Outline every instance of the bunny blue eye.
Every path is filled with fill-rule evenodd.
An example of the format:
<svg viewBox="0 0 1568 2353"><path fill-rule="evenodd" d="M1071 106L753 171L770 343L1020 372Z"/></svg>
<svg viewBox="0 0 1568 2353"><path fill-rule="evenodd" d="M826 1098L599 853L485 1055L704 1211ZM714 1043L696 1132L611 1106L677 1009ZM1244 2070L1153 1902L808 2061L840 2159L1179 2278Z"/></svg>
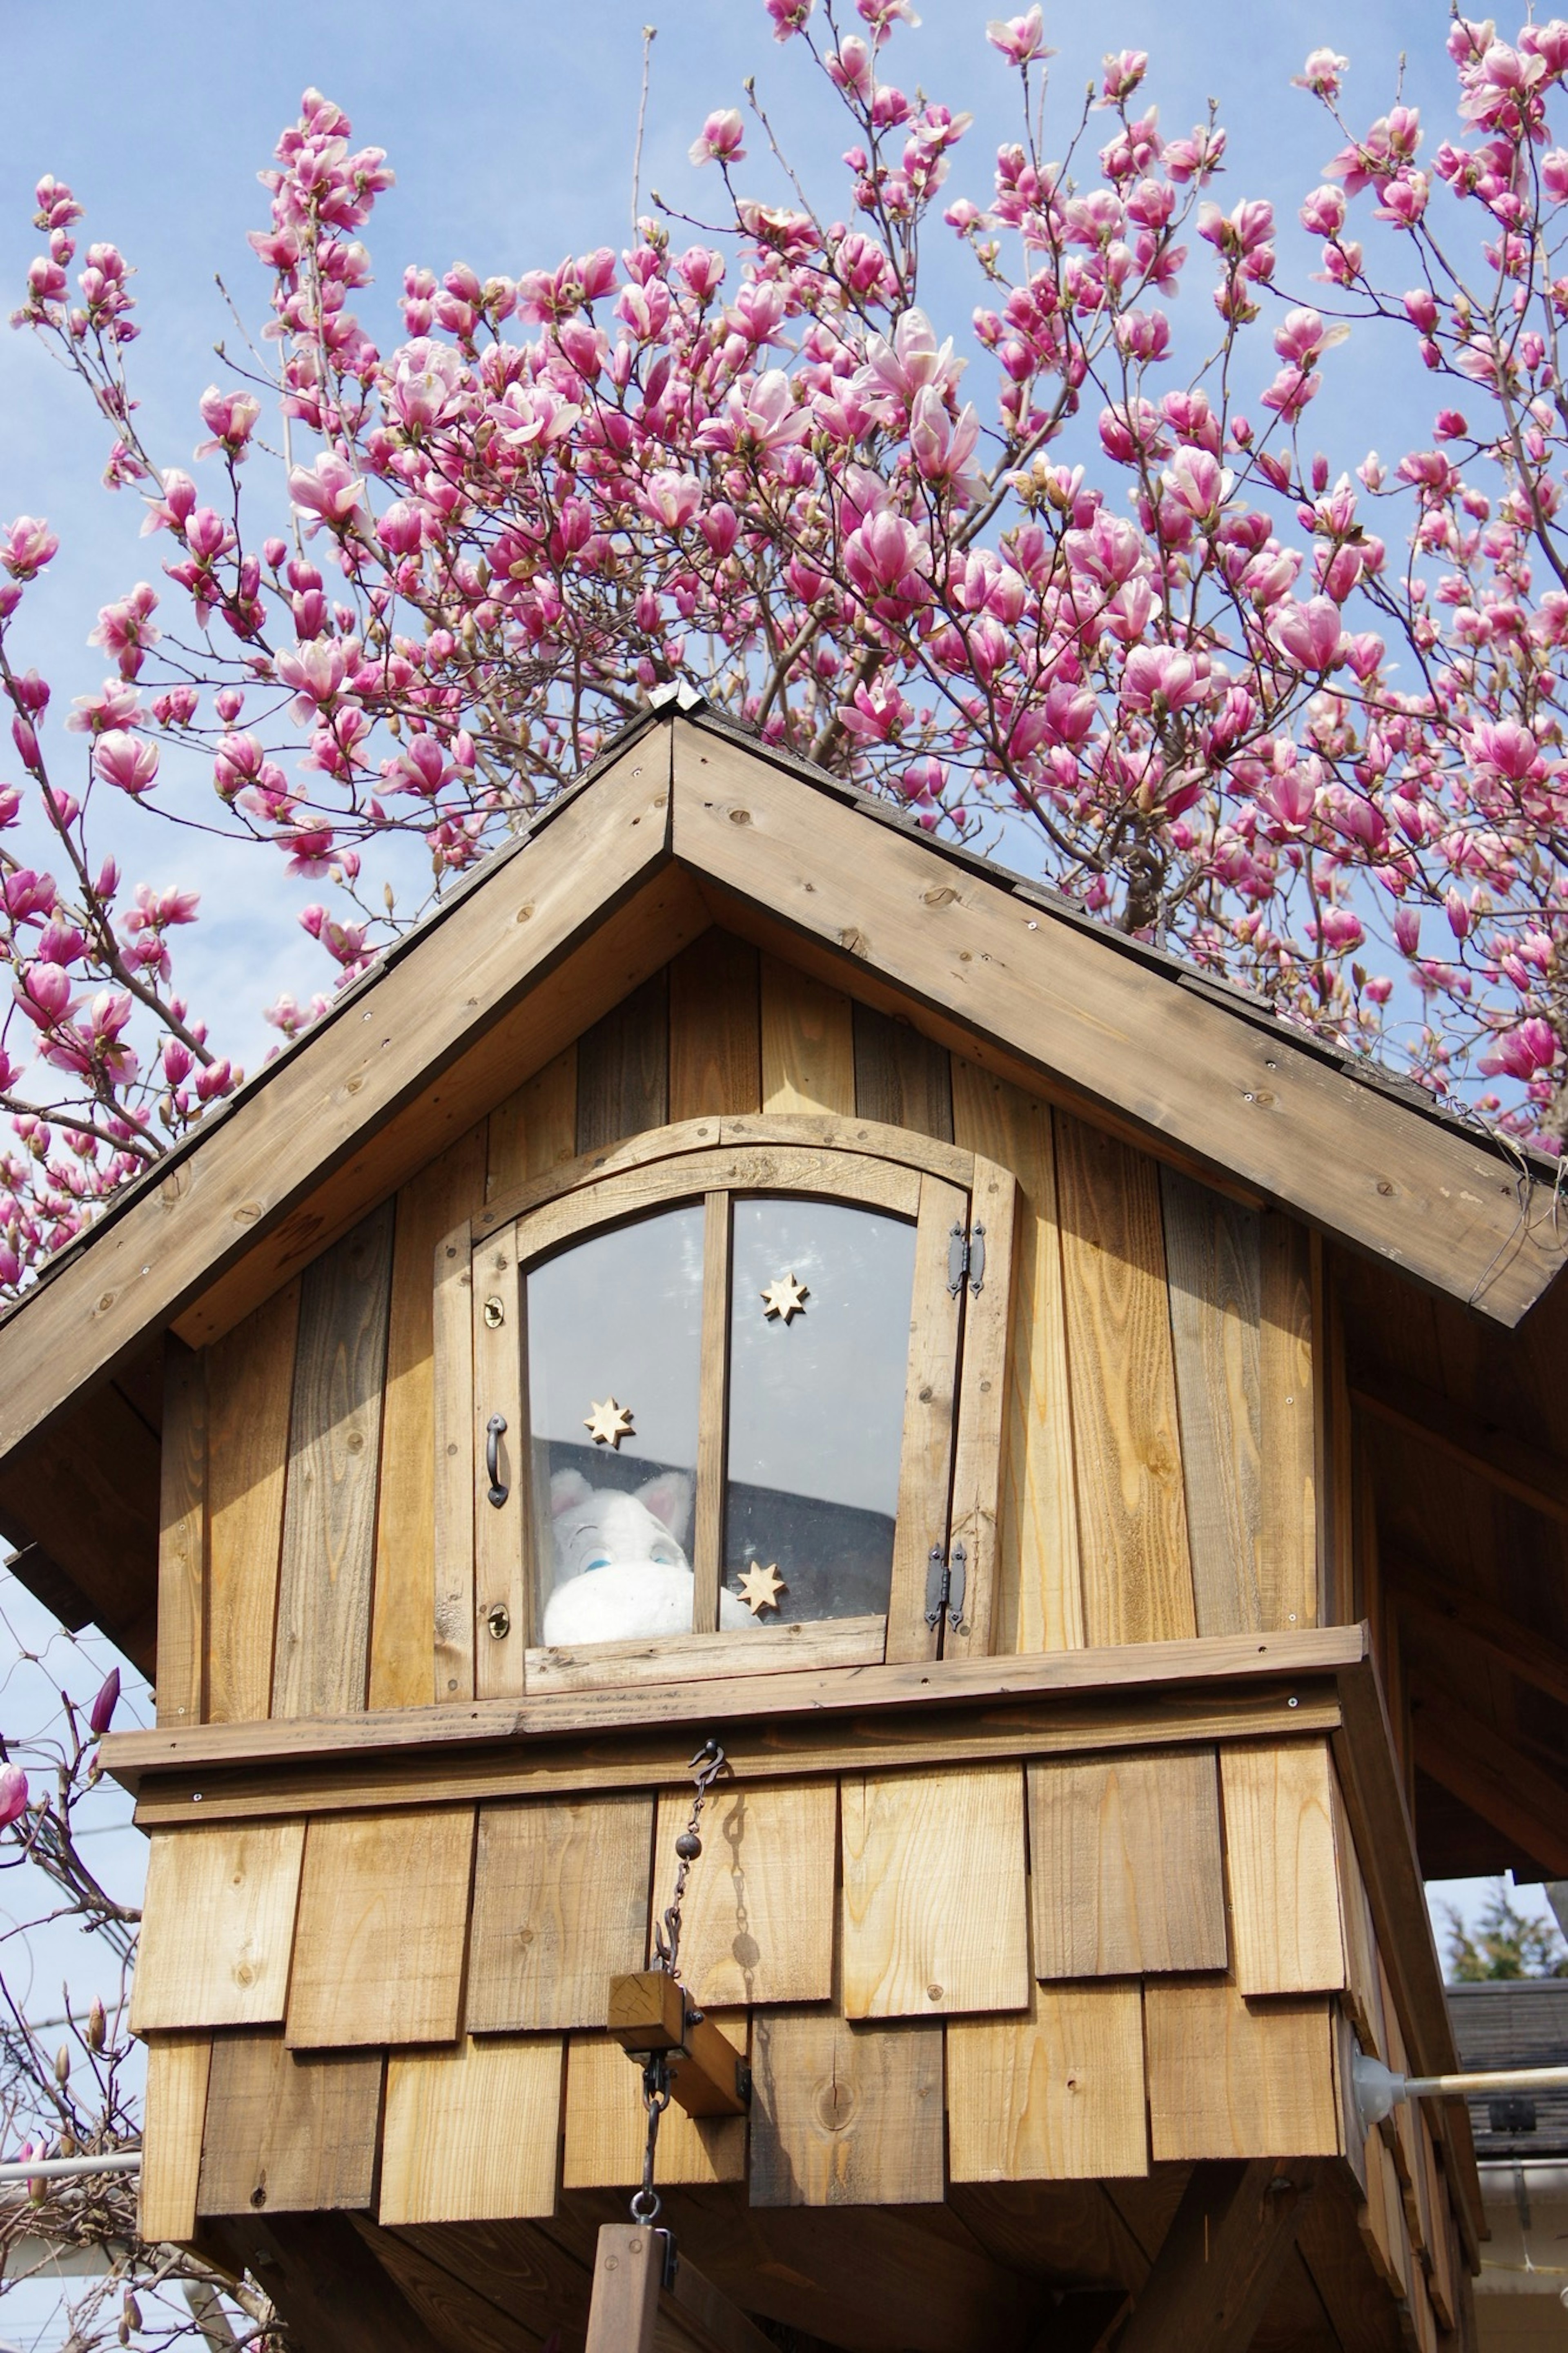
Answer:
<svg viewBox="0 0 1568 2353"><path fill-rule="evenodd" d="M597 1552L585 1562L584 1573L590 1573L596 1570L607 1567L612 1565L610 1556Z"/></svg>

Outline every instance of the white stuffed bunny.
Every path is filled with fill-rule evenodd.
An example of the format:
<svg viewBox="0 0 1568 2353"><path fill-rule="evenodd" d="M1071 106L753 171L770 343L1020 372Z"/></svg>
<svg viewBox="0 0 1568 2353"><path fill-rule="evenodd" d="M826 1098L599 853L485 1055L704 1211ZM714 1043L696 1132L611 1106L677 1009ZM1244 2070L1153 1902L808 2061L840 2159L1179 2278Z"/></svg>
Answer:
<svg viewBox="0 0 1568 2353"><path fill-rule="evenodd" d="M692 1624L693 1577L681 1541L689 1520L695 1482L688 1473L662 1472L633 1492L592 1488L580 1471L562 1470L551 1481L555 1581L543 1612L542 1641L550 1647L689 1632ZM726 1630L748 1628L754 1622L737 1595L721 1591L721 1627Z"/></svg>

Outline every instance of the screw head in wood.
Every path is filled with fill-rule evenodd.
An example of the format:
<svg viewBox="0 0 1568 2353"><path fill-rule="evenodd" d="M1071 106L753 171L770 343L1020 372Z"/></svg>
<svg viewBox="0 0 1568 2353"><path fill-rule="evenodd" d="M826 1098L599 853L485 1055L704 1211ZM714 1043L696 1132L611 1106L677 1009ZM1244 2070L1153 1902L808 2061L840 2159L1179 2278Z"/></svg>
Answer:
<svg viewBox="0 0 1568 2353"><path fill-rule="evenodd" d="M488 1613L486 1621L488 1630L492 1639L499 1640L504 1639L510 1634L510 1613L504 1605L499 1603L492 1606Z"/></svg>
<svg viewBox="0 0 1568 2353"><path fill-rule="evenodd" d="M499 1296L491 1295L484 1301L482 1313L485 1325L491 1330L500 1327L504 1324L505 1313L503 1302Z"/></svg>

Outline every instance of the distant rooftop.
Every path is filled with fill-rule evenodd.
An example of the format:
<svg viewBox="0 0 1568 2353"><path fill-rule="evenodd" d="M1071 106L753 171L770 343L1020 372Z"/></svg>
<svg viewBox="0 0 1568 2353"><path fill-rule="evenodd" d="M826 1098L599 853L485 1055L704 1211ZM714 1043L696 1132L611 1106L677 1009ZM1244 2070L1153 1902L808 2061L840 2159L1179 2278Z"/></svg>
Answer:
<svg viewBox="0 0 1568 2353"><path fill-rule="evenodd" d="M1568 1978L1490 1981L1448 1986L1447 1993L1461 2068L1472 2070L1568 2064ZM1479 2095L1468 2101L1478 2158L1482 2160L1518 2158L1568 2158L1568 2090L1527 2094Z"/></svg>

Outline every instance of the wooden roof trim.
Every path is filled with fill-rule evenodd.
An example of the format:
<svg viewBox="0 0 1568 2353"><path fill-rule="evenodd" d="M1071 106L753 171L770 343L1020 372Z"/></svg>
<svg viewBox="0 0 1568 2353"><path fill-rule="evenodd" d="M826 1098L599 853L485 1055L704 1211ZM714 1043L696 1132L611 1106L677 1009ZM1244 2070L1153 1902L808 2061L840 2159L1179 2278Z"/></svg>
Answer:
<svg viewBox="0 0 1568 2353"><path fill-rule="evenodd" d="M532 841L521 876L515 853L488 864L460 903L382 969L208 1128L68 1251L0 1327L0 1460L123 1356L151 1325L169 1323L192 1298L286 1215L289 1208L467 1048L669 860L668 740L645 750L635 741ZM440 957L439 987L433 987L432 959Z"/></svg>
<svg viewBox="0 0 1568 2353"><path fill-rule="evenodd" d="M868 840L852 811L733 739L680 718L674 723L673 839L676 860L722 894L727 922L749 907L927 1008L934 1034L997 1040L1047 1084L1065 1085L1082 1106L1134 1125L1154 1151L1171 1145L1509 1326L1518 1322L1563 1264L1548 1193L1535 1186L1524 1164L1455 1124L1424 1118L1304 1048L1283 1024L1266 1029L1199 993L1168 987L1166 974L1106 946L1109 936L1054 920L1033 901L889 827Z"/></svg>

